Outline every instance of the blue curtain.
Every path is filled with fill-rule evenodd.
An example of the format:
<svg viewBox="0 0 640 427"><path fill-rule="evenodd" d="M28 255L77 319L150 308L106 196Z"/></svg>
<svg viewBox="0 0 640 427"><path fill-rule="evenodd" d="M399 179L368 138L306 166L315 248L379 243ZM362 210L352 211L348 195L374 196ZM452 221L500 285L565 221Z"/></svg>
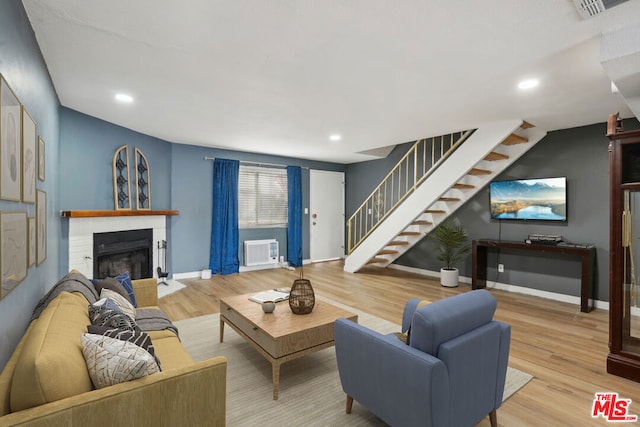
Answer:
<svg viewBox="0 0 640 427"><path fill-rule="evenodd" d="M287 260L291 266L297 267L302 266L302 197L302 187L301 182L302 176L300 167L292 166L287 166L288 194L288 218L287 241Z"/></svg>
<svg viewBox="0 0 640 427"><path fill-rule="evenodd" d="M213 186L213 204L210 261L209 267L214 274L230 274L239 272L238 245L239 236L238 231L238 187L239 161L220 159L214 159Z"/></svg>

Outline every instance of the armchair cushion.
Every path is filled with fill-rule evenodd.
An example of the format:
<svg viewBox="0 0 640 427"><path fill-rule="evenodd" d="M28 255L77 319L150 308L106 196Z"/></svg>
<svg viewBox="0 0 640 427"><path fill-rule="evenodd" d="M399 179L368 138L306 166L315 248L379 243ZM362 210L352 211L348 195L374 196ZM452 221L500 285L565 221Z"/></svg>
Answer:
<svg viewBox="0 0 640 427"><path fill-rule="evenodd" d="M491 322L496 308L496 301L488 291L480 289L443 299L424 306L416 310L412 320L410 342L411 346L429 354L437 357L439 349L441 344L487 323Z"/></svg>

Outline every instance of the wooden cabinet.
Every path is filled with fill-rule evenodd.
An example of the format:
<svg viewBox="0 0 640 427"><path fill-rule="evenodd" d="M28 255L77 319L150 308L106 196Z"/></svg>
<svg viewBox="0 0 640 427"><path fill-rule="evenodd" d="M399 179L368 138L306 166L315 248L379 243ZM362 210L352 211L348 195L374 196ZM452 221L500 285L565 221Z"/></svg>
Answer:
<svg viewBox="0 0 640 427"><path fill-rule="evenodd" d="M640 291L638 282L640 278L640 131L623 131L618 114L609 116L607 135L609 139L610 197L610 268L609 289L610 309L609 342L610 352L607 359L607 372L636 381L640 381Z"/></svg>

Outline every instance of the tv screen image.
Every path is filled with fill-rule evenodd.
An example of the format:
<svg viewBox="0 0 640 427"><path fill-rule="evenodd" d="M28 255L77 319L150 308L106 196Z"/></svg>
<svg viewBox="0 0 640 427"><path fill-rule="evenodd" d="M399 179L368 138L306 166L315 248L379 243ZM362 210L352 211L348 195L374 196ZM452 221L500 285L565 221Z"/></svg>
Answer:
<svg viewBox="0 0 640 427"><path fill-rule="evenodd" d="M495 181L490 183L490 207L492 219L567 221L567 206L566 177L556 178L526 179L502 181Z"/></svg>

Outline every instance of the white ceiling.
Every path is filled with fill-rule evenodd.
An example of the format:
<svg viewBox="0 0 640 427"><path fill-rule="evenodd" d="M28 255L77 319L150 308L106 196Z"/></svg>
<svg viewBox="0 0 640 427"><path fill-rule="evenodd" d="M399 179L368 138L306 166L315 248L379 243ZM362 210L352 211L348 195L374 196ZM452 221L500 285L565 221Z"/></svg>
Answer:
<svg viewBox="0 0 640 427"><path fill-rule="evenodd" d="M522 118L548 131L602 122L618 110L624 118L634 116L621 95L611 93L611 82L600 61L601 34L640 24L640 0L633 0L582 21L571 0L460 0L438 1L414 0L112 0L22 0L63 106L171 142L344 163L350 163L375 158L362 152L430 136L481 126L483 122ZM539 88L526 92L516 88L518 81L531 77L540 79ZM136 98L131 105L119 105L113 100L116 92L127 92ZM342 134L341 142L329 142L330 134Z"/></svg>

